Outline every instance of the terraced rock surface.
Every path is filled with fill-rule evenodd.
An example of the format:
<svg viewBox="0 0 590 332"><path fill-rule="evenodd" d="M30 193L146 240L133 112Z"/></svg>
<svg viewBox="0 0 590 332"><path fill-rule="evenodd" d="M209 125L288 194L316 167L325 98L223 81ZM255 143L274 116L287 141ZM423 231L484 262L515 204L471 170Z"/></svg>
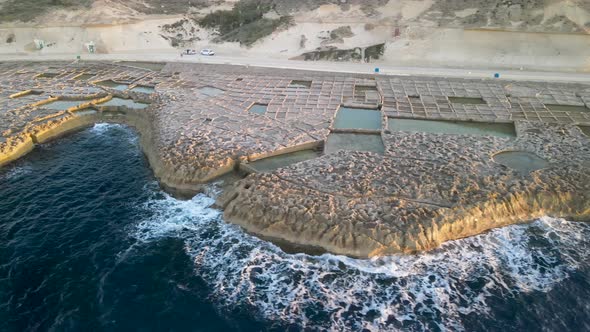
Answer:
<svg viewBox="0 0 590 332"><path fill-rule="evenodd" d="M588 222L590 218L590 139L586 133L590 120L590 85L564 84L343 74L179 63L156 66L152 64L79 62L75 63L5 63L0 65L0 130L0 166L22 156L39 144L99 121L120 122L138 128L142 145L156 176L165 188L185 194L194 193L210 182L241 169L243 178L228 186L217 201L225 210L225 219L263 236L321 248L336 253L362 257L431 249L448 240L478 234L494 227L529 221L544 214ZM318 146L325 149L320 157L258 173L245 166L252 161ZM376 110L381 114L381 129L334 128L334 120L341 107ZM502 160L495 155L507 151L525 152L543 161L537 168L533 159ZM448 132L448 122L415 122L413 129L405 129L400 119L453 121L451 128L469 126L467 131ZM105 106L113 98L130 98L136 102L150 103L150 107L116 106ZM497 123L510 130L496 134L481 123ZM117 89L99 84L107 80L124 87ZM338 135L350 135L351 140L332 140ZM154 87L153 94L150 89L133 90L135 86ZM257 104L263 111L250 111ZM369 143L355 144L366 137Z"/></svg>

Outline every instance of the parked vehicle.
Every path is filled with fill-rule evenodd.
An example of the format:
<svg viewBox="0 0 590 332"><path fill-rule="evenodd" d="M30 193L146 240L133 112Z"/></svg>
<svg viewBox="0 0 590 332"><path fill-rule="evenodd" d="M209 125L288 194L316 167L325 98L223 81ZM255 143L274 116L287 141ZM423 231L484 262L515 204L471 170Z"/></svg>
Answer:
<svg viewBox="0 0 590 332"><path fill-rule="evenodd" d="M183 54L188 55L195 55L197 54L196 50L192 49L186 49Z"/></svg>
<svg viewBox="0 0 590 332"><path fill-rule="evenodd" d="M200 54L206 56L211 56L215 55L215 52L211 49L205 49L201 50Z"/></svg>

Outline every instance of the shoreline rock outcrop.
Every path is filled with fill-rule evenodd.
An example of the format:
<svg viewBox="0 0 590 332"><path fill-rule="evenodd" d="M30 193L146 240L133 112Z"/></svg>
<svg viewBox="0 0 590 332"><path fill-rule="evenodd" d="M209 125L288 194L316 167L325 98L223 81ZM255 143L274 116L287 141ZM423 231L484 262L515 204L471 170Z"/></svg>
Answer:
<svg viewBox="0 0 590 332"><path fill-rule="evenodd" d="M409 253L436 248L443 242L479 234L493 228L524 222L546 215L590 222L590 142L577 127L564 127L557 125L543 125L542 134L527 131L540 126L522 121L516 126L521 136L515 140L484 137L456 136L451 139L442 135L411 133L383 135L389 150L384 157L373 153L343 151L281 169L275 172L252 175L238 182L220 198L218 204L224 208L224 216L227 221L238 224L252 232L293 242L322 247L331 252L360 257L397 253ZM492 156L499 151L526 150L535 152L550 162L549 167L525 175L493 161Z"/></svg>
<svg viewBox="0 0 590 332"><path fill-rule="evenodd" d="M141 146L157 179L166 190L184 196L201 191L206 184L225 174L236 172L240 164L322 145L332 133L369 135L381 141L378 150L362 144L341 148L332 146L320 157L261 172L251 167L242 168L253 172L225 188L216 203L224 210L225 220L264 237L356 257L368 257L433 249L446 241L479 234L493 228L528 221L546 215L590 222L590 138L582 128L590 123L590 109L584 110L590 99L590 86L577 85L365 76L202 65L169 64L160 72L107 64L51 64L60 70L50 83L34 78L18 78L17 72L25 69L0 68L0 74L6 77L1 96L8 110L1 115L0 167L30 152L34 146L99 122L122 123L136 128L140 135ZM401 118L514 124L515 135L495 135L484 130L477 134L437 133L436 129L405 131L390 127L390 122ZM382 129L364 133L363 128L349 129L334 128L334 120L341 105L372 108L378 103L382 118ZM523 151L544 161L542 167L527 169L533 161L517 156L511 165L502 164L495 156L506 151ZM130 87L120 91L73 79L82 72L94 72L93 82L108 80L128 83ZM64 110L51 110L51 103L57 100L80 100L80 105ZM114 98L131 98L127 106L103 106ZM130 86L155 86L154 93L135 93ZM265 113L259 114L248 111L252 105L265 105ZM149 107L133 108L133 102L152 102ZM39 64L33 72L46 71L49 65ZM34 88L42 94L17 94ZM310 84L291 84L303 80Z"/></svg>

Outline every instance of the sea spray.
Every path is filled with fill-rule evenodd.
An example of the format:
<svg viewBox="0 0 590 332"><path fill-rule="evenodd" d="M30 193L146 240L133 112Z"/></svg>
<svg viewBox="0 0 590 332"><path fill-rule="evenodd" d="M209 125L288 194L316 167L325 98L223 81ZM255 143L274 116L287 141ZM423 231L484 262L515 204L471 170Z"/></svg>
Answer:
<svg viewBox="0 0 590 332"><path fill-rule="evenodd" d="M152 217L137 224L131 235L141 241L156 241L164 237L176 237L184 240L186 252L193 258L196 272L210 284L215 300L221 308L229 311L238 306L249 306L263 319L315 329L350 330L391 330L402 329L419 330L438 329L465 330L463 319L472 314L494 318L488 299L528 292L547 292L578 268L580 263L590 252L590 226L546 217L527 225L518 225L500 228L478 236L446 243L440 249L416 255L399 255L362 260L333 255L311 256L303 254L286 254L274 245L244 233L240 228L223 222L220 211L211 208L215 199L199 194L189 201L180 201L164 194L162 198L150 200L144 207L153 211Z"/></svg>
<svg viewBox="0 0 590 332"><path fill-rule="evenodd" d="M22 162L18 162L17 164L7 167L7 169L2 171L0 174L0 179L2 180L6 179L7 180L15 180L32 172L32 168L31 166L27 164Z"/></svg>
<svg viewBox="0 0 590 332"><path fill-rule="evenodd" d="M40 147L22 160L0 171L0 318L0 331L44 330L76 331L97 330L233 330L363 330L506 330L590 330L590 265L587 258L590 251L590 226L546 217L529 224L498 229L479 236L446 243L440 249L417 255L402 255L362 260L332 255L287 254L272 244L245 233L238 227L224 222L221 211L210 207L215 199L201 194L188 201L176 200L161 191L140 151L135 133L125 126L100 124L90 129ZM213 186L206 192L214 196L220 188Z"/></svg>

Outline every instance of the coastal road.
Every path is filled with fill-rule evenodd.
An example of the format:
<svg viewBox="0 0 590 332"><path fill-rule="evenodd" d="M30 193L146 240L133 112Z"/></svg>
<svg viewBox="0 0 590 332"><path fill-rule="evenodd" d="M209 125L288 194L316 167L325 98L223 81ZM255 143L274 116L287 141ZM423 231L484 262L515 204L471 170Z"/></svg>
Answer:
<svg viewBox="0 0 590 332"><path fill-rule="evenodd" d="M164 52L156 53L147 51L142 53L82 54L82 60L107 61L159 61L197 63L236 65L260 67L319 71L370 74L374 73L377 66L380 74L389 75L414 76L431 76L451 78L485 78L494 79L494 73L500 73L500 79L509 80L541 81L546 82L567 82L590 83L590 73L541 71L490 69L445 68L427 67L408 67L385 64L365 63L329 62L322 61L314 62L267 58L218 55L210 57L198 55L180 57L179 53ZM0 55L0 61L64 61L76 59L76 54L30 54L26 55Z"/></svg>

